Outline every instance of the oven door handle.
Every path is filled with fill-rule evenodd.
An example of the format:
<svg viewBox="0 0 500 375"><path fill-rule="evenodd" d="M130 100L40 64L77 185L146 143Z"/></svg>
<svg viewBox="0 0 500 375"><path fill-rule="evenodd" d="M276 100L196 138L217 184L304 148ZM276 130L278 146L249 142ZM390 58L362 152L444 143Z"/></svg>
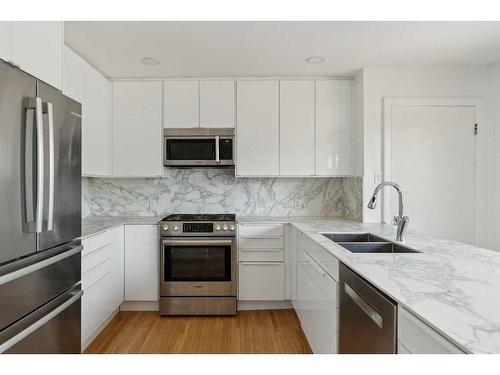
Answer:
<svg viewBox="0 0 500 375"><path fill-rule="evenodd" d="M196 246L200 245L221 246L228 246L232 245L233 241L231 240L162 240L162 245L171 246L181 245L182 246Z"/></svg>

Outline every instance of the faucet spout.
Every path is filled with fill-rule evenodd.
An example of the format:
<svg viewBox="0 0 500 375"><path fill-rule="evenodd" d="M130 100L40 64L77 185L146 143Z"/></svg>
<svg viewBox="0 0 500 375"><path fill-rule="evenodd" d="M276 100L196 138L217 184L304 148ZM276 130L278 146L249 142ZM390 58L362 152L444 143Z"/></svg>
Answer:
<svg viewBox="0 0 500 375"><path fill-rule="evenodd" d="M393 182L386 181L388 182L383 182L376 186L372 195L372 196L367 205L368 209L374 209L376 206L377 195L380 190L385 186L391 186L397 191L398 195L398 216L394 216L394 222L397 226L397 230L396 239L398 241L405 242L406 232L409 220L408 216L404 216L403 194L399 185Z"/></svg>

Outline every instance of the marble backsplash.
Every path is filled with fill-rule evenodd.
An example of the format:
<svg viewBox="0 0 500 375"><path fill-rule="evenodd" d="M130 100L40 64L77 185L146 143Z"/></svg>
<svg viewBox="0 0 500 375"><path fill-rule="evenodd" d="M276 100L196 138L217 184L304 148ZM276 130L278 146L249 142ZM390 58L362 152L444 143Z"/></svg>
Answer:
<svg viewBox="0 0 500 375"><path fill-rule="evenodd" d="M235 213L239 215L274 216L323 216L348 218L361 221L362 213L362 179L357 177L341 178L235 178L233 170L205 168L191 169L173 169L166 169L164 178L125 179L107 178L82 178L82 216L160 216L172 213Z"/></svg>

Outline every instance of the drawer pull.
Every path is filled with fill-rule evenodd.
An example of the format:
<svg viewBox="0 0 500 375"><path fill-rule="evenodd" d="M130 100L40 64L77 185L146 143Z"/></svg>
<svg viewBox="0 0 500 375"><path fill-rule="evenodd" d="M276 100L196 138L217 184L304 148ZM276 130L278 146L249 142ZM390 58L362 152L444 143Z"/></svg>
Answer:
<svg viewBox="0 0 500 375"><path fill-rule="evenodd" d="M327 272L319 265L317 263L305 250L303 250L303 254L307 260L316 270L319 273L324 277L328 276L327 275Z"/></svg>

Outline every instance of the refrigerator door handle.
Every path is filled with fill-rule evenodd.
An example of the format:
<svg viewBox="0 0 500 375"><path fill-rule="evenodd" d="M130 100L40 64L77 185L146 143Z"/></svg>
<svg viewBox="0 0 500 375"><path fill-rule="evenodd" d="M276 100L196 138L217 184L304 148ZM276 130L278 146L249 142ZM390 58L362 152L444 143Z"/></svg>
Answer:
<svg viewBox="0 0 500 375"><path fill-rule="evenodd" d="M49 168L49 184L48 182L49 190L48 204L47 225L47 230L49 231L53 230L54 222L54 195L55 173L54 133L53 108L53 104L49 102L46 102L43 107L44 111L47 115L48 121L48 136Z"/></svg>
<svg viewBox="0 0 500 375"><path fill-rule="evenodd" d="M43 232L43 212L44 190L44 148L43 125L43 117L42 100L38 97L26 98L25 109L26 107L26 122L29 121L28 111L33 109L36 126L35 133L36 137L36 206L33 214L33 183L32 178L33 144L31 136L26 125L25 158L25 167L30 166L25 171L25 180L26 218L28 222L34 220L35 225L34 232L39 233ZM28 231L34 231L30 227Z"/></svg>

